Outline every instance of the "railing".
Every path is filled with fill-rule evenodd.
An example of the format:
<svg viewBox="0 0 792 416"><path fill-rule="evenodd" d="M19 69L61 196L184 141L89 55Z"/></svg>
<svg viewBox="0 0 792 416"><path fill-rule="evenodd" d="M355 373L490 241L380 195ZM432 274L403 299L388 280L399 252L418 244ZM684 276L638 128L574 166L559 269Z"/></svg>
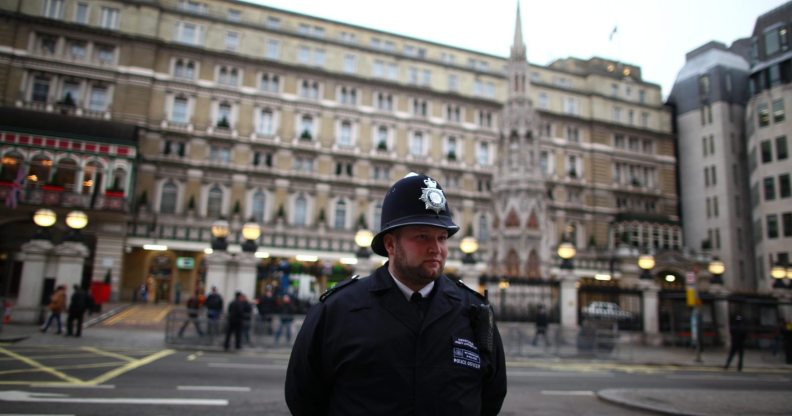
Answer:
<svg viewBox="0 0 792 416"><path fill-rule="evenodd" d="M18 196L18 204L41 205L60 207L68 207L110 211L129 212L129 202L127 198L108 194L100 195L83 194L69 191L64 188L55 188L43 189L45 188L29 189L22 189ZM0 201L5 201L10 192L12 192L12 187L5 183L0 183Z"/></svg>

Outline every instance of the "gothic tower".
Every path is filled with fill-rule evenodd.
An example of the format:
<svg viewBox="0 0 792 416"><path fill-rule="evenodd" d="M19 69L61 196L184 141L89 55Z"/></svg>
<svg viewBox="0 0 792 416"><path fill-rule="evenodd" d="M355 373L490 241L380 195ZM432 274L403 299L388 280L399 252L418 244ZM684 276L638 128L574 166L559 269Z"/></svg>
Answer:
<svg viewBox="0 0 792 416"><path fill-rule="evenodd" d="M508 95L502 111L498 149L498 160L493 181L493 201L496 218L493 224L493 262L497 273L517 277L542 277L543 273L540 259L546 257L547 253L543 253L543 238L546 234L545 184L539 161L538 117L530 97L530 69L522 36L520 7L518 2L514 38L507 67Z"/></svg>

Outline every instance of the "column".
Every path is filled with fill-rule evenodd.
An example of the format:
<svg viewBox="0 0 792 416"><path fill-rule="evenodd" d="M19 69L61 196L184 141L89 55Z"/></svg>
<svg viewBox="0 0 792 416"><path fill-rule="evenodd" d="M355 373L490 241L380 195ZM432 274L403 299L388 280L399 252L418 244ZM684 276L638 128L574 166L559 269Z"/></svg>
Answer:
<svg viewBox="0 0 792 416"><path fill-rule="evenodd" d="M562 270L561 285L561 325L563 329L568 330L568 329L577 330L578 326L578 296L577 279L573 270Z"/></svg>
<svg viewBox="0 0 792 416"><path fill-rule="evenodd" d="M251 300L255 298L256 290L257 259L255 258L254 253L241 253L237 255L238 261L236 285L238 286L233 291L240 291Z"/></svg>
<svg viewBox="0 0 792 416"><path fill-rule="evenodd" d="M658 308L659 302L658 298L659 288L655 282L642 282L641 286L643 297L643 307L642 311L643 319L643 324L644 342L649 345L659 346L663 343L659 332L659 325Z"/></svg>
<svg viewBox="0 0 792 416"><path fill-rule="evenodd" d="M475 291L479 291L479 278L480 274L474 264L463 264L461 270L461 274L462 282Z"/></svg>
<svg viewBox="0 0 792 416"><path fill-rule="evenodd" d="M725 345L730 335L729 329L730 321L729 316L728 299L729 291L720 284L716 284L714 285L710 285L709 292L716 297L715 298L713 309L714 317L716 321L718 338L723 345Z"/></svg>
<svg viewBox="0 0 792 416"><path fill-rule="evenodd" d="M355 265L353 273L355 275L359 275L360 278L368 276L372 273L373 266L372 268L373 263L372 255L368 257L357 257L357 262Z"/></svg>
<svg viewBox="0 0 792 416"><path fill-rule="evenodd" d="M229 300L226 288L229 272L228 267L229 263L232 259L232 255L223 251L216 251L206 256L207 267L206 286L206 291L210 292L212 287L216 287L226 304ZM233 297L233 290L230 295Z"/></svg>
<svg viewBox="0 0 792 416"><path fill-rule="evenodd" d="M55 270L56 284L62 284L66 286L67 299L70 299L73 292L73 285L81 285L84 263L84 259L89 256L89 250L85 245L79 242L63 242L54 248L53 253L55 256Z"/></svg>
<svg viewBox="0 0 792 416"><path fill-rule="evenodd" d="M13 307L12 314L12 320L16 322L31 323L37 323L40 316L42 291L49 254L53 246L51 242L47 240L33 240L22 245L19 258L23 263L19 292L16 303Z"/></svg>

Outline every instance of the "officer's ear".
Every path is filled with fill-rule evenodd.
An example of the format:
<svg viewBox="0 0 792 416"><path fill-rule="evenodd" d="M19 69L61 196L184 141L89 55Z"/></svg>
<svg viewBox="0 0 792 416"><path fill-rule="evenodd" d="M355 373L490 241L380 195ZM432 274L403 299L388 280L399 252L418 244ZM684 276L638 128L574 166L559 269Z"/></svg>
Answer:
<svg viewBox="0 0 792 416"><path fill-rule="evenodd" d="M394 256L396 252L396 248L395 248L397 237L395 234L396 231L392 231L387 233L383 236L383 244L386 251L389 257Z"/></svg>

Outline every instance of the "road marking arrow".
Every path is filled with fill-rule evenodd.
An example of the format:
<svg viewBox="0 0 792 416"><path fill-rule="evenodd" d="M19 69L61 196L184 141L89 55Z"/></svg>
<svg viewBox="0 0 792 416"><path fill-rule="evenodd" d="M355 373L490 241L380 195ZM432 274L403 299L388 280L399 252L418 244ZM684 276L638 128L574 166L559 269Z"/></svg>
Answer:
<svg viewBox="0 0 792 416"><path fill-rule="evenodd" d="M30 402L67 403L111 404L135 404L158 405L185 405L208 406L228 406L228 400L220 399L180 399L158 398L76 398L70 397L66 394L29 392L25 391L12 390L0 392L0 401Z"/></svg>

